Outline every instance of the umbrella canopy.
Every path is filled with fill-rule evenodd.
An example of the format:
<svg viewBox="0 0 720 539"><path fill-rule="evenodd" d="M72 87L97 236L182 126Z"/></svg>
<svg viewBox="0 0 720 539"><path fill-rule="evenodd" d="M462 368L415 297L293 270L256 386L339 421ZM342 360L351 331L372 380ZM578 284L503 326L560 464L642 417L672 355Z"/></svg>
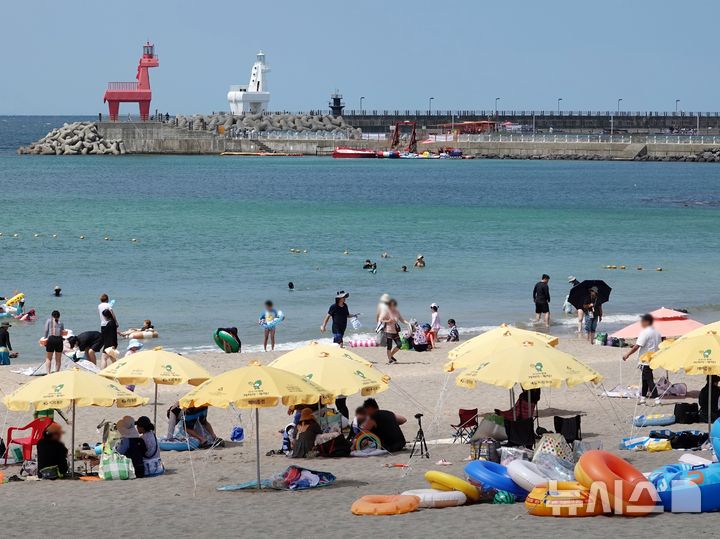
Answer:
<svg viewBox="0 0 720 539"><path fill-rule="evenodd" d="M596 286L598 289L598 300L599 304L605 303L609 300L612 289L604 280L585 280L571 288L568 297L568 302L577 309L582 309L591 288Z"/></svg>
<svg viewBox="0 0 720 539"><path fill-rule="evenodd" d="M202 367L193 361L181 355L161 350L149 350L136 353L117 361L98 373L104 377L114 379L123 384L134 384L141 385L154 381L155 387L154 414L154 422L157 423L157 385L177 385L182 383L197 386L210 378L210 374Z"/></svg>
<svg viewBox="0 0 720 539"><path fill-rule="evenodd" d="M364 396L376 394L388 390L390 377L377 370L368 362L357 355L340 348L313 343L283 355L268 365L299 375L304 379L315 383L336 395L352 395L358 393Z"/></svg>
<svg viewBox="0 0 720 539"><path fill-rule="evenodd" d="M81 407L90 406L96 406L109 407L115 405L119 407L134 407L147 403L148 399L135 394L126 389L116 382L89 372L74 368L58 372L32 380L18 389L3 398L3 402L8 409L13 411L42 410L55 408L64 409L73 406Z"/></svg>
<svg viewBox="0 0 720 539"><path fill-rule="evenodd" d="M679 337L704 326L700 322L690 319L686 313L669 309L663 307L649 313L654 317L654 322L653 326L659 331L662 337L667 338ZM612 334L611 337L630 339L637 338L643 329L640 320L623 328Z"/></svg>
<svg viewBox="0 0 720 539"><path fill-rule="evenodd" d="M98 373L102 376L117 380L123 384L135 384L140 385L152 382L165 385L175 385L184 383L196 386L211 378L210 374L202 367L190 359L181 355L161 350L150 350L136 353L115 362Z"/></svg>
<svg viewBox="0 0 720 539"><path fill-rule="evenodd" d="M3 402L8 409L14 411L61 409L72 407L71 468L71 476L74 475L75 419L76 407L96 406L109 407L116 405L120 407L135 407L147 403L148 399L139 396L127 390L116 382L89 372L74 368L70 370L58 372L32 380L15 391L3 398Z"/></svg>
<svg viewBox="0 0 720 539"><path fill-rule="evenodd" d="M524 342L531 342L544 345L557 346L559 339L547 334L515 328L504 324L475 337L459 345L448 353L449 362L444 365L444 370L450 372L480 363L484 358L488 357L488 350L497 350L510 344L518 345Z"/></svg>
<svg viewBox="0 0 720 539"><path fill-rule="evenodd" d="M699 328L693 330L683 335L682 339L686 339L702 335L713 332L720 334L720 320L703 326Z"/></svg>
<svg viewBox="0 0 720 539"><path fill-rule="evenodd" d="M256 444L257 488L261 489L260 470L259 420L259 408L276 406L281 403L285 405L328 403L334 401L334 396L313 382L304 379L296 374L272 367L262 366L255 362L247 366L224 373L212 378L191 391L179 401L182 408L212 406L225 408L232 404L238 407L255 409L256 423Z"/></svg>
<svg viewBox="0 0 720 539"><path fill-rule="evenodd" d="M478 382L511 389L518 383L525 389L531 389L545 387L560 387L564 381L569 387L586 382L599 383L603 378L598 372L583 364L573 356L545 344L527 341L520 344L513 344L497 351L488 357L465 370L456 379L456 384L461 387L475 388Z"/></svg>

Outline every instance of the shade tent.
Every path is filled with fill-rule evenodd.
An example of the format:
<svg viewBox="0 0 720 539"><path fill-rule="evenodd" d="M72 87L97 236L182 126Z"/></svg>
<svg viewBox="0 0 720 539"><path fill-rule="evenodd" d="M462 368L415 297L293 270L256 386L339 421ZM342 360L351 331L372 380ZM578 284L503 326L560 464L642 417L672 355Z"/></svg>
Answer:
<svg viewBox="0 0 720 539"><path fill-rule="evenodd" d="M287 406L301 404L332 403L335 396L320 386L297 375L277 368L259 365L256 361L249 365L216 376L205 382L180 399L181 408L213 406L225 408L231 405L238 407L255 409L256 433L257 489L261 488L260 471L259 419L259 408L273 407L281 404Z"/></svg>
<svg viewBox="0 0 720 539"><path fill-rule="evenodd" d="M356 354L342 349L336 346L332 347L315 343L311 344L283 355L272 362L268 366L291 372L317 384L336 395L351 395L359 393L363 396L367 396L381 393L389 388L390 377L377 370L367 361Z"/></svg>
<svg viewBox="0 0 720 539"><path fill-rule="evenodd" d="M159 350L149 350L136 353L119 360L99 372L101 376L116 380L123 385L140 385L153 382L155 387L154 404L154 423L157 424L157 417L158 385L170 385L187 384L197 386L210 378L210 374L202 367L190 359L175 353Z"/></svg>
<svg viewBox="0 0 720 539"><path fill-rule="evenodd" d="M653 325L663 338L675 338L685 335L694 330L703 327L703 324L689 318L687 314L682 312L669 309L663 307L650 313L654 319ZM611 337L630 339L636 339L639 335L643 328L639 320L611 334Z"/></svg>
<svg viewBox="0 0 720 539"><path fill-rule="evenodd" d="M72 408L71 463L71 475L74 471L75 419L76 407L96 406L109 407L116 405L120 407L136 407L147 403L148 399L135 394L126 389L116 382L92 373L75 369L58 372L30 381L2 399L8 409L14 411L27 411Z"/></svg>

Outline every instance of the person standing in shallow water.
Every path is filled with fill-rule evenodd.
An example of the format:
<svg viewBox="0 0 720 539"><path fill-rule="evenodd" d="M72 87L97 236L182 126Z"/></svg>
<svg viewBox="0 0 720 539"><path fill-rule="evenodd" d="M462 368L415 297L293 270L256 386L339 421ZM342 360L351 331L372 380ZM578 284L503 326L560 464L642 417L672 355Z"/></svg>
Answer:
<svg viewBox="0 0 720 539"><path fill-rule="evenodd" d="M550 297L550 293L548 284L550 279L549 275L543 274L540 281L535 286L533 290L533 299L535 306L536 322L539 322L544 315L545 321L545 325L549 327L550 323L550 313L549 309Z"/></svg>
<svg viewBox="0 0 720 539"><path fill-rule="evenodd" d="M324 333L326 330L328 322L332 320L331 330L333 335L333 343L338 344L341 348L344 347L344 336L347 326L348 319L356 315L351 315L346 301L350 294L344 291L339 291L336 295L335 302L330 307L320 327L320 331Z"/></svg>

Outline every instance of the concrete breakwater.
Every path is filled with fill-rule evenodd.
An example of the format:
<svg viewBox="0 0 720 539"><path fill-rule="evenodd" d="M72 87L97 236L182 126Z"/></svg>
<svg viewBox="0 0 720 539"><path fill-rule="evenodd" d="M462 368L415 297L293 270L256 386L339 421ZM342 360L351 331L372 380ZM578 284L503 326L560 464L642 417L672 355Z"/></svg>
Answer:
<svg viewBox="0 0 720 539"><path fill-rule="evenodd" d="M122 155L126 153L125 145L122 139L111 140L105 137L99 132L97 124L90 122L75 122L70 124L66 123L61 127L54 129L41 139L26 146L18 148L17 153L21 154L44 155Z"/></svg>

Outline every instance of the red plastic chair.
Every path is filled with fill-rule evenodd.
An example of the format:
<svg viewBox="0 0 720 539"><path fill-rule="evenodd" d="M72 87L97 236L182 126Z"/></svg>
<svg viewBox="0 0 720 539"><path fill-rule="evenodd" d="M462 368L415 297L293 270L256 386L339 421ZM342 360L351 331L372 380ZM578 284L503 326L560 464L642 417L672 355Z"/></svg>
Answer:
<svg viewBox="0 0 720 539"><path fill-rule="evenodd" d="M459 409L458 413L459 415L459 423L455 425L450 426L456 430L453 434L453 443L459 439L463 443L467 443L475 432L478 426L478 408L474 409Z"/></svg>
<svg viewBox="0 0 720 539"><path fill-rule="evenodd" d="M41 417L34 420L24 427L10 427L7 432L7 446L4 458L4 464L7 465L7 461L10 449L10 444L14 443L22 446L23 456L24 461L32 459L32 449L42 437L47 427L52 423L52 419L47 417ZM32 428L30 437L18 438L13 438L13 431L24 431Z"/></svg>

